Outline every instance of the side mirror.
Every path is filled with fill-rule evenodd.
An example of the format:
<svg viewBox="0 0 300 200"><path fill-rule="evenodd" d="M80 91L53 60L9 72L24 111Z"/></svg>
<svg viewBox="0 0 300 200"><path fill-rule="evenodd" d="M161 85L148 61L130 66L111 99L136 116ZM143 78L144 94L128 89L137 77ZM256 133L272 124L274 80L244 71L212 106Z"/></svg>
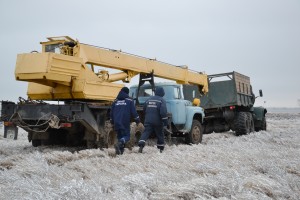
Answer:
<svg viewBox="0 0 300 200"><path fill-rule="evenodd" d="M261 89L260 88L259 93L260 97L263 97L263 93Z"/></svg>

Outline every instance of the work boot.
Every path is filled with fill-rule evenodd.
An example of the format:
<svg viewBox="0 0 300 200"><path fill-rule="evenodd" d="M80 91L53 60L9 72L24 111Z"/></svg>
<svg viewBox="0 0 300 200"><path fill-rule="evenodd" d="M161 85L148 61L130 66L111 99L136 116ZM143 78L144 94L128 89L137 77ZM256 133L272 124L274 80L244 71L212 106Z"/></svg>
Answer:
<svg viewBox="0 0 300 200"><path fill-rule="evenodd" d="M119 142L116 144L115 145L115 149L116 155L118 155L122 154L121 148L120 148L122 144Z"/></svg>
<svg viewBox="0 0 300 200"><path fill-rule="evenodd" d="M144 140L140 140L138 143L139 148L138 152L141 153L142 153L143 149L145 145L145 141Z"/></svg>
<svg viewBox="0 0 300 200"><path fill-rule="evenodd" d="M115 144L115 151L116 155L120 155L121 153L120 149L118 144Z"/></svg>
<svg viewBox="0 0 300 200"><path fill-rule="evenodd" d="M164 149L164 146L158 145L157 148L159 149L160 153L162 153Z"/></svg>
<svg viewBox="0 0 300 200"><path fill-rule="evenodd" d="M123 144L120 148L121 156L123 154L125 149Z"/></svg>
<svg viewBox="0 0 300 200"><path fill-rule="evenodd" d="M142 146L140 146L138 152L141 153L142 153L144 147Z"/></svg>

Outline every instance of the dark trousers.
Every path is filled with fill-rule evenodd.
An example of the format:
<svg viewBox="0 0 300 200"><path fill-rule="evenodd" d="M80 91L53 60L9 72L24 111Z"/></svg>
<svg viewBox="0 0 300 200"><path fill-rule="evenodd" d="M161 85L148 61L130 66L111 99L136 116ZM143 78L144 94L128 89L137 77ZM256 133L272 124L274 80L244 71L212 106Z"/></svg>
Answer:
<svg viewBox="0 0 300 200"><path fill-rule="evenodd" d="M116 130L117 132L117 136L118 142L122 143L123 144L124 144L130 140L130 130L125 130L121 129L123 130Z"/></svg>
<svg viewBox="0 0 300 200"><path fill-rule="evenodd" d="M161 150L165 149L164 148L164 139L163 126L153 126L149 124L145 124L145 129L141 136L140 140L139 141L138 145L144 147L146 141L153 132L156 134L157 140L157 148Z"/></svg>

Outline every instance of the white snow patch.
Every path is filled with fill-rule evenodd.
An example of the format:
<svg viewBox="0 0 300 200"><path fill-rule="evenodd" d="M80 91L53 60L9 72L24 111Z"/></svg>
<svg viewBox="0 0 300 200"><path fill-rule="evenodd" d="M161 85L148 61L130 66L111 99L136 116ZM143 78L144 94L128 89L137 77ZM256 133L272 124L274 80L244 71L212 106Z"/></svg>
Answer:
<svg viewBox="0 0 300 200"><path fill-rule="evenodd" d="M131 151L127 149L123 156L114 156L114 149L106 149L102 151L98 149L76 151L76 149L61 147L33 147L28 142L26 133L21 132L17 140L5 139L2 132L0 136L0 199L296 199L300 199L300 113L267 113L268 130L237 137L231 132L203 135L203 144L188 146L190 145L166 146L164 153L159 153L155 146L146 146L143 154L139 154L137 146Z"/></svg>

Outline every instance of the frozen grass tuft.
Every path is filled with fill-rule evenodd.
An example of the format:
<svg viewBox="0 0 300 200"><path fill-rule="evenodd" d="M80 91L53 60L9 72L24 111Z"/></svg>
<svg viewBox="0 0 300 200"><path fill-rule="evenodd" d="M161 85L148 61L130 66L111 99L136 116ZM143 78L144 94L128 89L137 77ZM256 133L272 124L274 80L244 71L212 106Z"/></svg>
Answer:
<svg viewBox="0 0 300 200"><path fill-rule="evenodd" d="M189 146L190 145L167 146L163 153L159 153L155 146L146 146L143 154L138 154L137 146L131 151L126 149L125 154L121 156L114 156L114 149L104 149L82 150L60 147L41 147L35 148L28 143L26 133L20 133L18 141L3 139L3 130L0 137L0 199L292 199L300 199L300 114L268 113L268 130L238 137L234 136L232 132L204 135L202 144Z"/></svg>

